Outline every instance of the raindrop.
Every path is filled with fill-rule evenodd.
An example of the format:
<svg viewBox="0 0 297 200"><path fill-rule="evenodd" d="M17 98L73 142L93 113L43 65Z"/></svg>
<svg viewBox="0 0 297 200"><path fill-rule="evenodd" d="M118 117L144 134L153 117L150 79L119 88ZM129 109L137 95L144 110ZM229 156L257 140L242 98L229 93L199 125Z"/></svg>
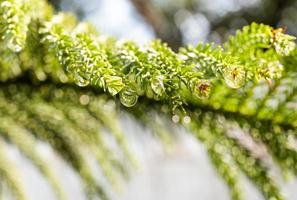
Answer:
<svg viewBox="0 0 297 200"><path fill-rule="evenodd" d="M154 97L154 93L151 87L148 86L145 91L147 97L151 99Z"/></svg>
<svg viewBox="0 0 297 200"><path fill-rule="evenodd" d="M225 82L230 88L234 88L235 89L239 88L244 85L245 81L246 73L243 67L239 65L229 65L223 69L223 76L225 80Z"/></svg>
<svg viewBox="0 0 297 200"><path fill-rule="evenodd" d="M108 92L113 96L120 92L123 89L124 85L121 77L115 76L110 76L106 81L107 89L108 87Z"/></svg>
<svg viewBox="0 0 297 200"><path fill-rule="evenodd" d="M125 106L127 107L131 107L135 105L137 103L138 97L137 93L135 89L131 87L126 87L122 89L119 95L121 103Z"/></svg>
<svg viewBox="0 0 297 200"><path fill-rule="evenodd" d="M151 81L151 87L155 94L157 94L159 96L163 95L162 94L165 90L163 80L164 80L164 76L162 75L156 75L158 76L154 76Z"/></svg>
<svg viewBox="0 0 297 200"><path fill-rule="evenodd" d="M75 71L74 74L74 80L77 85L81 87L85 87L85 86L89 85L90 81L89 83L89 78L90 78L88 74L84 73L81 71Z"/></svg>

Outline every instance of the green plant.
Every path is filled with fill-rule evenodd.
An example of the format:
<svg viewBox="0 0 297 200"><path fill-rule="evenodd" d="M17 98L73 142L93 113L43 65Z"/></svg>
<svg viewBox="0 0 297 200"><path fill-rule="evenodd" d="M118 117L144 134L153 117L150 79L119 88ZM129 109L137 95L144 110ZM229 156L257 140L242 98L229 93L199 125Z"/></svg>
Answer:
<svg viewBox="0 0 297 200"><path fill-rule="evenodd" d="M86 152L97 160L107 180L116 187L118 175L128 176L129 167L137 165L129 150L125 137L118 124L120 110L132 114L141 123L152 128L161 135L166 134L168 127L154 121L153 116L157 115L163 120L172 117L205 144L213 164L221 176L230 187L232 199L242 199L239 174L243 172L261 191L266 198L272 200L284 199L277 184L270 172L270 167L266 157L260 156L255 147L261 146L267 150L275 163L287 174L297 174L296 128L297 124L296 74L297 52L293 36L285 34L282 29L275 29L266 25L253 23L239 31L222 46L211 44L199 44L195 47L187 46L174 53L166 44L158 40L144 46L139 46L131 41L121 42L98 34L92 24L77 22L72 14L56 13L44 0L2 0L0 6L0 32L1 38L0 53L0 169L1 183L7 184L17 199L27 199L20 181L6 154L5 140L15 145L34 163L52 185L59 199L66 199L63 191L50 164L39 154L36 143L41 140L49 144L77 171L85 185L86 193L91 197L98 196L103 199L110 199L103 186L94 178L86 157ZM112 148L104 140L101 131L107 128L115 139L125 159L119 158Z"/></svg>

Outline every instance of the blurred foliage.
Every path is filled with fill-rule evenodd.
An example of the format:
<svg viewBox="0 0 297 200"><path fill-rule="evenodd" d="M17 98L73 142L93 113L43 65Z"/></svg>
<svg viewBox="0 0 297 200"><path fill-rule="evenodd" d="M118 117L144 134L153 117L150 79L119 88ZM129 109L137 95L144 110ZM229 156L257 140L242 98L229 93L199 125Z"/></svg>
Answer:
<svg viewBox="0 0 297 200"><path fill-rule="evenodd" d="M50 145L79 175L84 184L86 193L90 199L97 197L104 199L110 199L105 181L111 186L118 188L122 179L128 177L132 166L137 167L137 162L131 154L124 134L119 125L121 112L128 113L138 122L154 130L161 138L166 139L174 122L185 128L205 144L214 167L229 186L233 199L244 199L241 187L241 173L245 174L263 194L266 199L280 200L285 199L279 187L273 170L275 166L280 167L284 175L296 176L297 150L297 108L296 75L297 53L294 37L284 33L284 29L275 29L268 25L253 23L238 31L220 46L209 43L183 47L174 52L166 43L156 40L146 45L140 46L131 41L121 41L98 34L91 24L80 22L71 14L55 13L51 6L44 1L38 0L2 0L0 6L0 30L1 36L0 53L0 139L0 169L1 185L5 184L17 199L27 199L19 173L7 154L6 144L10 143L16 146L40 171L52 186L58 199L68 199L50 163L42 157L38 149L38 142L42 141ZM102 180L97 180L90 165L91 160L95 160L103 175ZM106 129L116 144L114 148L106 139Z"/></svg>

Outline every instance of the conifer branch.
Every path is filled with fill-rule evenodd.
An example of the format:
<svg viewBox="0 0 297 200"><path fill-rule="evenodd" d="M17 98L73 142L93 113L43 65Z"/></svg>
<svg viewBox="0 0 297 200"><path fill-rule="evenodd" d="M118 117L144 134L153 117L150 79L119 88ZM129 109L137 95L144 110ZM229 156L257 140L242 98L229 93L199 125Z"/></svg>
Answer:
<svg viewBox="0 0 297 200"><path fill-rule="evenodd" d="M79 174L85 186L86 193L105 199L110 199L101 181L96 180L85 156L86 151L96 160L105 177L111 185L117 186L119 176L128 177L129 166L136 165L134 158L131 154L124 134L118 125L120 108L134 115L135 119L163 135L172 131L154 121L152 116L172 118L172 116L205 144L214 165L231 190L232 199L242 199L239 173L243 172L260 190L267 199L285 199L271 174L270 166L266 163L266 157L272 157L272 163L281 167L283 173L297 174L296 164L297 160L296 136L297 120L296 98L297 94L296 76L297 52L293 36L285 34L283 29L275 29L266 25L253 23L239 31L222 46L211 44L199 44L195 47L182 47L177 53L161 41L156 40L146 45L140 46L131 41L119 41L98 34L92 25L78 22L72 14L54 13L51 7L43 0L3 0L0 4L0 82L0 170L0 176L15 194L17 199L26 199L20 183L14 176L14 170L9 168L9 164L2 141L3 138L16 145L39 169L50 182L60 199L64 198L58 182L52 170L40 156L35 148L37 139L49 143ZM238 132L247 134L252 142L265 147L266 151L264 158L246 144L245 139L233 137L230 127L235 124ZM102 129L107 129L116 141L122 155L122 158L107 144L102 133ZM125 109L114 102L119 102L126 107L133 107Z"/></svg>
<svg viewBox="0 0 297 200"><path fill-rule="evenodd" d="M292 36L285 35L281 30L275 30L268 26L253 24L244 28L242 32L238 32L236 36L230 38L230 42L226 44L226 50L219 47L214 47L208 44L204 45L198 45L194 50L193 48L183 49L181 54L177 54L164 44L158 41L153 42L149 45L144 47L140 47L130 42L126 43L112 42L103 45L98 41L98 37L94 32L90 33L89 30L80 30L72 16L63 14L53 15L50 21L39 19L41 27L35 27L40 35L35 42L40 43L39 47L44 45L46 49L51 49L56 58L59 62L62 69L66 71L70 80L81 86L93 85L107 91L113 96L119 93L120 98L124 105L129 107L135 105L139 96L146 96L158 100L169 101L174 109L186 103L183 95L184 89L200 97L207 96L210 89L211 82L213 78L224 79L230 87L237 88L243 85L246 80L246 74L249 74L248 78L255 77L263 77L269 79L278 78L282 67L279 61L283 55L288 55L295 47ZM274 50L278 55L273 62L265 62L265 55L260 54L260 58L252 62L248 62L244 61L254 56L259 48L266 52L270 52ZM259 62L263 63L264 69L256 69ZM45 52L41 57L49 57L54 55ZM234 49L239 48L235 45L240 45L239 54L234 53ZM70 26L65 28L61 26L67 22L70 22ZM239 56L243 55L249 55L244 59ZM244 51L253 52L249 54ZM239 62L240 58L242 63Z"/></svg>
<svg viewBox="0 0 297 200"><path fill-rule="evenodd" d="M0 132L10 140L10 142L16 144L22 152L23 153L36 165L46 178L52 185L57 195L58 199L62 200L66 199L64 192L61 186L50 165L51 164L47 162L38 154L36 142L31 133L26 131L27 130L22 127L20 127L16 125L12 126L10 125L16 123L7 117L1 116L0 131ZM3 115L2 112L1 115Z"/></svg>

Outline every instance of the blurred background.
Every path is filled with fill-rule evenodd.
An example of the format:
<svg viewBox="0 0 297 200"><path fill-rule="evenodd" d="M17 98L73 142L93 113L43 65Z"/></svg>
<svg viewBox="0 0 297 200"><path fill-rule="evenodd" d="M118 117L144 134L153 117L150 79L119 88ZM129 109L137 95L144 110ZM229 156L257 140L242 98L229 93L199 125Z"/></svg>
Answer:
<svg viewBox="0 0 297 200"><path fill-rule="evenodd" d="M156 37L166 42L175 50L186 44L195 44L200 41L211 41L217 43L223 43L228 36L243 26L255 21L271 25L275 27L287 27L287 33L297 36L297 0L291 0L86 0L48 0L59 10L75 12L79 19L92 22L102 34L110 35L120 39L131 39L141 44L145 43ZM134 174L119 194L114 194L114 199L119 200L214 200L225 200L229 199L227 188L217 175L215 171L209 162L204 147L183 130L178 130L169 148L165 148L161 142L127 116L122 116L122 127L126 134L132 149L140 161L141 167L139 171ZM12 147L11 154L26 173L27 179L31 181L27 185L32 199L52 200L54 197L49 187L29 162ZM48 146L42 144L41 149L52 160L66 187L71 200L85 200L82 188L74 172L56 157ZM297 180L292 180L282 186L289 200L297 200ZM262 200L261 196L258 191L246 180L247 200Z"/></svg>
<svg viewBox="0 0 297 200"><path fill-rule="evenodd" d="M103 33L113 35L118 38L129 38L142 43L154 37L157 37L168 43L174 50L184 44L195 44L199 41L212 41L217 43L221 43L227 38L230 33L234 33L239 28L252 22L264 23L276 27L287 27L287 33L297 36L297 0L210 0L212 1L204 0L90 0L86 1L80 0L49 0L54 4L57 9L62 10L74 11L80 19L92 21Z"/></svg>

